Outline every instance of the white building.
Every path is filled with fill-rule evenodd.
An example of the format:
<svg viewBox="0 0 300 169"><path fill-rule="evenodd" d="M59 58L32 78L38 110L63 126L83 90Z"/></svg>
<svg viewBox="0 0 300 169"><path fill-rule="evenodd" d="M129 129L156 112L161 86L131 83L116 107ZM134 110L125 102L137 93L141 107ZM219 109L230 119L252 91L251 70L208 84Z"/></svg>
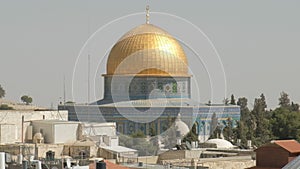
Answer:
<svg viewBox="0 0 300 169"><path fill-rule="evenodd" d="M30 121L37 120L67 120L68 118L68 111L64 111L60 110L61 111L53 110L0 110L0 121L1 135L0 144L6 144L18 142L26 142L27 140L27 132L28 134L27 128L30 124Z"/></svg>
<svg viewBox="0 0 300 169"><path fill-rule="evenodd" d="M75 122L59 120L35 120L37 121L32 121L31 123L33 127L33 132L32 134L33 136L39 133L41 133L42 137L43 137L44 143L51 144L61 144L70 142L74 142L77 140L78 132L78 128L79 122Z"/></svg>

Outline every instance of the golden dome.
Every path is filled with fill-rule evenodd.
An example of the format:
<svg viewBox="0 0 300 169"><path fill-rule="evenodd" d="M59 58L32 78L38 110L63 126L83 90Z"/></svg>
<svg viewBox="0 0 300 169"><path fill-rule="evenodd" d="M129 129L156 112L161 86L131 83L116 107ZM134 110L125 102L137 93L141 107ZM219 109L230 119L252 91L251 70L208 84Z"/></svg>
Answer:
<svg viewBox="0 0 300 169"><path fill-rule="evenodd" d="M107 63L107 75L117 75L160 76L188 76L188 64L186 56L181 46L178 41L165 31L160 28L155 26L151 24L143 24L131 30L121 37L117 43L113 47L109 55Z"/></svg>

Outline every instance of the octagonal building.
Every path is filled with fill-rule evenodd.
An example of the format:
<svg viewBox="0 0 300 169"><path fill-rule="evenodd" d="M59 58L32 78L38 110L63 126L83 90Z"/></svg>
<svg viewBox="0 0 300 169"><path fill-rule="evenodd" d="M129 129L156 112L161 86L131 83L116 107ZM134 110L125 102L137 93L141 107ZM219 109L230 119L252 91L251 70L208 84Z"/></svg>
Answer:
<svg viewBox="0 0 300 169"><path fill-rule="evenodd" d="M176 117L181 116L181 120L190 128L195 125L199 140L203 142L209 138L213 128L212 117L216 117L220 125L226 125L226 121L229 117L235 121L240 120L240 110L239 106L233 105L209 105L196 102L191 99L191 76L189 73L188 59L180 43L166 31L158 27L147 22L134 28L129 31L118 40L112 48L108 57L106 68L106 72L103 76L104 80L104 94L103 99L94 102L87 105L82 105L78 104L72 105L65 104L59 105L59 109L67 109L69 112L69 121L76 121L103 122L117 122L117 132L125 134L129 134L140 131L147 135L157 135L162 133L168 129L169 125L169 119L176 119Z"/></svg>

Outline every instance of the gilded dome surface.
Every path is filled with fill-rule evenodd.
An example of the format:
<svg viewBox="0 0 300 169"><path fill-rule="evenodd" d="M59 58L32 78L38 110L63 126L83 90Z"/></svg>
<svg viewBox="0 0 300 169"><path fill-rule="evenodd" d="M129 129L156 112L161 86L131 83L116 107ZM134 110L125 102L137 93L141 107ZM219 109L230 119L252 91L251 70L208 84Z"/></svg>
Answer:
<svg viewBox="0 0 300 169"><path fill-rule="evenodd" d="M113 47L109 55L107 63L107 75L117 75L152 76L188 76L188 64L186 56L181 46L178 41L165 31L158 27L151 24L143 24L131 30L121 37L117 43Z"/></svg>

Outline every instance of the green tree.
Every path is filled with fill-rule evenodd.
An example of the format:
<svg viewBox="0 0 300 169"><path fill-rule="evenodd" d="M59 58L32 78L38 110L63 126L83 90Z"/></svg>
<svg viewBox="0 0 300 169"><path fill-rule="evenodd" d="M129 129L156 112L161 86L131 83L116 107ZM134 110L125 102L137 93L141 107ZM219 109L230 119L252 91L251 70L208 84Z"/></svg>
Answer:
<svg viewBox="0 0 300 169"><path fill-rule="evenodd" d="M210 135L213 135L218 125L218 119L215 112L214 112L211 118L210 126L211 130L210 131Z"/></svg>
<svg viewBox="0 0 300 169"><path fill-rule="evenodd" d="M250 111L248 107L248 102L247 98L243 97L241 98L239 98L237 102L237 106L238 105L240 106L241 118L240 120L244 122L249 121L250 119Z"/></svg>
<svg viewBox="0 0 300 169"><path fill-rule="evenodd" d="M32 103L33 99L30 97L26 95L24 95L21 97L21 101L25 103L27 104L25 105L30 105L28 104Z"/></svg>
<svg viewBox="0 0 300 169"><path fill-rule="evenodd" d="M3 89L1 85L0 86L0 98L1 98L5 97L5 93L6 94L4 89Z"/></svg>
<svg viewBox="0 0 300 169"><path fill-rule="evenodd" d="M0 104L0 110L12 110L14 109L6 104L2 104L1 106Z"/></svg>
<svg viewBox="0 0 300 169"><path fill-rule="evenodd" d="M209 139L220 138L221 138L221 136L222 130L220 125L217 125L217 126L210 136Z"/></svg>
<svg viewBox="0 0 300 169"><path fill-rule="evenodd" d="M256 126L255 131L255 140L253 141L255 145L259 146L271 140L271 135L269 119L267 119L267 112L266 110L267 106L265 96L262 94L261 93L260 98L256 98L254 102L254 106L252 112L250 112L254 115L255 119Z"/></svg>
<svg viewBox="0 0 300 169"><path fill-rule="evenodd" d="M236 105L236 103L233 93L231 96L230 104L232 105Z"/></svg>
<svg viewBox="0 0 300 169"><path fill-rule="evenodd" d="M228 98L224 98L223 103L226 105L230 104L229 103L229 99Z"/></svg>
<svg viewBox="0 0 300 169"><path fill-rule="evenodd" d="M246 140L254 140L254 130L256 127L256 122L255 117L250 111L248 107L248 102L247 98L243 97L238 99L237 104L238 105L240 106L241 114L240 122L238 123L236 131L236 135L237 139L241 139L242 144L246 146L247 142ZM243 139L244 135L247 138ZM238 132L240 133L237 133Z"/></svg>
<svg viewBox="0 0 300 169"><path fill-rule="evenodd" d="M151 122L149 126L149 135L152 137L157 135L155 123L153 122Z"/></svg>
<svg viewBox="0 0 300 169"><path fill-rule="evenodd" d="M292 102L291 105L291 111L299 111L299 104Z"/></svg>
<svg viewBox="0 0 300 169"><path fill-rule="evenodd" d="M248 129L246 125L245 125L243 121L239 121L238 123L237 121L237 126L238 127L234 128L233 133L234 131L235 140L239 139L241 140L241 144L242 146L246 146L247 142L247 133Z"/></svg>
<svg viewBox="0 0 300 169"><path fill-rule="evenodd" d="M280 107L272 111L271 121L272 131L275 139L295 139L299 141L300 141L300 122L299 124L300 118L300 113L295 111L292 111L287 108L281 107Z"/></svg>
<svg viewBox="0 0 300 169"><path fill-rule="evenodd" d="M226 125L224 129L223 130L223 134L225 139L229 141L232 141L234 137L233 136L233 122L231 118L228 118L226 122Z"/></svg>
<svg viewBox="0 0 300 169"><path fill-rule="evenodd" d="M280 94L279 103L280 107L288 108L290 105L290 100L288 94L284 92L281 92Z"/></svg>
<svg viewBox="0 0 300 169"><path fill-rule="evenodd" d="M146 138L146 136L143 131L140 130L136 131L136 132L131 134L131 137L136 138Z"/></svg>
<svg viewBox="0 0 300 169"><path fill-rule="evenodd" d="M183 138L183 142L189 141L188 142L190 143L194 141L198 141L197 129L197 125L195 122L193 126L192 127L192 128L187 135Z"/></svg>

